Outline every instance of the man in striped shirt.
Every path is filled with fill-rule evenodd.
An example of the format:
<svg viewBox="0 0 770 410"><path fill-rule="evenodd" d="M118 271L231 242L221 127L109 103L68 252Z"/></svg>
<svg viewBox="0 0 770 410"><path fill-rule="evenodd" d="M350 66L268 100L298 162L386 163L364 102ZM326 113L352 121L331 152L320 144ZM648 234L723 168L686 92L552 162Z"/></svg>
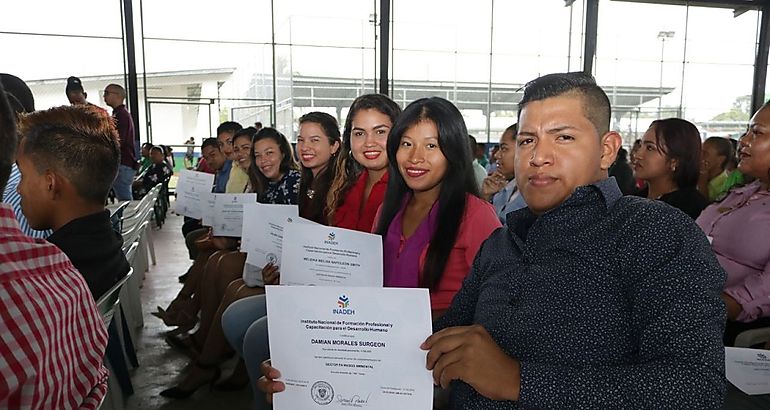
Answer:
<svg viewBox="0 0 770 410"><path fill-rule="evenodd" d="M16 164L13 164L8 181L4 189L2 198L3 202L11 206L19 223L22 232L29 236L36 238L46 238L53 232L50 230L36 230L31 228L21 209L21 198L17 191L17 187L21 178L21 174ZM12 109L19 114L32 112L35 110L33 94L24 81L17 77L6 73L0 73L0 82L3 86Z"/></svg>
<svg viewBox="0 0 770 410"><path fill-rule="evenodd" d="M107 371L103 364L103 356L107 341L107 332L84 280L66 256L55 246L42 240L29 237L22 233L11 206L0 202L0 408L26 409L30 408L81 409L96 409L106 392ZM6 187L16 145L15 120L1 82L0 84L0 157L0 189Z"/></svg>

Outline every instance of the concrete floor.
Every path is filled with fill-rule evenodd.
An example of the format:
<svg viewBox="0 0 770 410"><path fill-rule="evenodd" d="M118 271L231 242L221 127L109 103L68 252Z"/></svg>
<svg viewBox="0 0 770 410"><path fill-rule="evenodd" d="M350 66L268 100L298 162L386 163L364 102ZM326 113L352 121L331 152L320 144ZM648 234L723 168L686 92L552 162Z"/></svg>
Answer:
<svg viewBox="0 0 770 410"><path fill-rule="evenodd" d="M126 400L126 409L183 409L187 410L204 409L251 409L251 391L247 388L237 392L225 392L209 391L208 387L202 387L190 398L182 400L169 399L159 396L159 392L176 384L176 380L189 361L185 355L169 347L163 339L164 333L170 329L163 324L161 320L148 314L159 306L165 307L175 297L181 286L177 279L191 264L181 235L182 217L170 212L162 229L152 229L157 258L157 265L151 267L146 274L142 290L144 325L137 333L135 343L140 366L132 371L132 381L135 393ZM234 364L233 359L223 371L223 378L228 377Z"/></svg>

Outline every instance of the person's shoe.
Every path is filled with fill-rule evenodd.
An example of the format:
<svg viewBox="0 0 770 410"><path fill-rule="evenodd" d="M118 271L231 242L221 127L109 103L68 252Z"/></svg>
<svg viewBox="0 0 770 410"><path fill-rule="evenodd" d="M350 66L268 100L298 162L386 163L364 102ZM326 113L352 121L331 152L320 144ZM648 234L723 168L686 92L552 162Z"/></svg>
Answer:
<svg viewBox="0 0 770 410"><path fill-rule="evenodd" d="M159 394L164 397L175 399L184 399L189 397L199 388L208 384L210 390L213 390L214 385L221 375L221 370L217 364L208 364L208 365L196 362L194 367L205 370L215 369L213 376L202 383L189 390L183 389L177 386L161 391Z"/></svg>

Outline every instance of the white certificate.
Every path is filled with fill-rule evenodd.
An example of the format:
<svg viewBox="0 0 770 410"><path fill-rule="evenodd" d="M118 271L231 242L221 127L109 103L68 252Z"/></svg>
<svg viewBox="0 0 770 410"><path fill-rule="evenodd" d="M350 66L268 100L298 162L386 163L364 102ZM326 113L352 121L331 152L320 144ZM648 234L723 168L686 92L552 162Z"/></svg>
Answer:
<svg viewBox="0 0 770 410"><path fill-rule="evenodd" d="M196 219L201 219L208 195L211 192L214 181L214 175L212 174L188 170L183 170L180 174L176 189L175 213Z"/></svg>
<svg viewBox="0 0 770 410"><path fill-rule="evenodd" d="M726 377L732 384L745 393L751 395L770 394L770 351L766 350L742 348L725 347Z"/></svg>
<svg viewBox="0 0 770 410"><path fill-rule="evenodd" d="M427 352L420 349L420 344L433 332L428 289L294 286L266 286L270 352L273 366L281 371L286 390L273 396L274 409L339 409L362 408L369 410L432 410L433 384L431 373L425 367Z"/></svg>
<svg viewBox="0 0 770 410"><path fill-rule="evenodd" d="M283 236L281 275L280 284L285 285L355 286L381 287L383 283L383 256L381 236L362 232L319 225L312 225L297 223L292 223L285 226Z"/></svg>
<svg viewBox="0 0 770 410"><path fill-rule="evenodd" d="M215 209L215 199L217 194L213 193L209 193L204 196L204 202L202 206L202 216L201 218L203 226L213 226Z"/></svg>
<svg viewBox="0 0 770 410"><path fill-rule="evenodd" d="M243 206L244 213L241 251L247 253L246 262L260 268L269 263L280 266L283 232L284 226L289 222L299 217L297 205L282 205L251 203Z"/></svg>
<svg viewBox="0 0 770 410"><path fill-rule="evenodd" d="M256 194L215 194L215 203L212 227L212 232L214 236L219 236L240 237L242 232L243 218L243 205L247 203L252 203L256 202Z"/></svg>

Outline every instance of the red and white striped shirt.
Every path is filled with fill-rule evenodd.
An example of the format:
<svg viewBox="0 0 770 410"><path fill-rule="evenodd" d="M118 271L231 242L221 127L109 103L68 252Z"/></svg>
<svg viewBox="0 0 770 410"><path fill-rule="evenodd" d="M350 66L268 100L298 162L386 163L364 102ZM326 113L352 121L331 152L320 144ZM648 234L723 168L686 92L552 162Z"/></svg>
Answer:
<svg viewBox="0 0 770 410"><path fill-rule="evenodd" d="M107 370L102 363L108 337L106 329L84 280L69 260L58 248L44 240L27 237L21 231L10 206L0 203L0 408L27 409L37 408L54 409L96 409L106 392Z"/></svg>

